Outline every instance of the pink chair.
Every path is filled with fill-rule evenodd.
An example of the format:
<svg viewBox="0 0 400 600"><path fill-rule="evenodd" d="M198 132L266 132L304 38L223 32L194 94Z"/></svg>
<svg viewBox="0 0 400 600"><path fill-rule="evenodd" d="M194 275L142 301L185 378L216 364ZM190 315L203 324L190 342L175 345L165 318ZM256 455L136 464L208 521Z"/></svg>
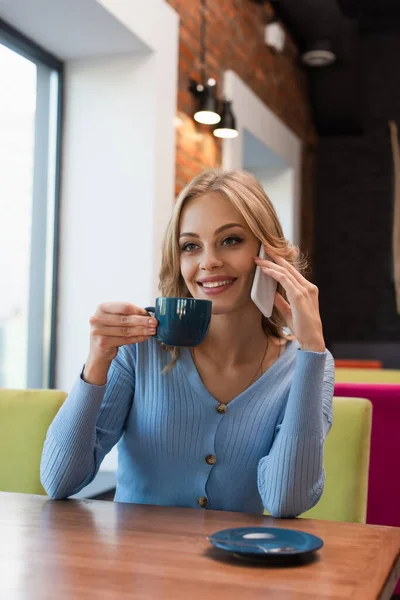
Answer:
<svg viewBox="0 0 400 600"><path fill-rule="evenodd" d="M335 384L335 396L368 398L373 406L368 494L367 513L367 524L373 524L400 527L400 384L349 383L339 382ZM395 593L400 594L400 582L396 588Z"/></svg>

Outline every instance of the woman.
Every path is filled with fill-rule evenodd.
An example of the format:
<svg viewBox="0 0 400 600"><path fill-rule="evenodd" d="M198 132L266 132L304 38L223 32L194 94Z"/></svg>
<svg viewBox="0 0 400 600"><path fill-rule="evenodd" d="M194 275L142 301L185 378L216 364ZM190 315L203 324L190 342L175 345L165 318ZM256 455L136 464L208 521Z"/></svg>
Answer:
<svg viewBox="0 0 400 600"><path fill-rule="evenodd" d="M160 281L161 295L206 298L214 302L208 336L194 349L165 348L153 336L157 322L143 309L129 303L108 303L100 305L91 320L90 352L82 373L48 431L42 457L41 474L43 486L52 498L63 498L78 492L94 478L104 457L119 440L116 501L263 513L264 506L275 517L295 517L316 504L324 486L323 444L331 424L334 368L331 354L326 350L319 313L317 288L300 275L299 251L285 240L273 206L254 176L242 171L223 172L211 170L197 177L183 190L175 205L164 241ZM250 297L256 263L279 283L272 318L265 319ZM257 258L261 241L273 262Z"/></svg>

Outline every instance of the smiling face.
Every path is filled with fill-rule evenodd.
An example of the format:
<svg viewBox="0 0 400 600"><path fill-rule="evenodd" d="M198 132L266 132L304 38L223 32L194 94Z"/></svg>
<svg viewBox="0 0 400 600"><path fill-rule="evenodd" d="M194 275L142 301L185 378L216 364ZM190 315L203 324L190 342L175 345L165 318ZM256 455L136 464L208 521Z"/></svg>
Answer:
<svg viewBox="0 0 400 600"><path fill-rule="evenodd" d="M260 243L251 231L240 213L225 196L218 194L206 194L187 202L182 211L179 230L180 268L187 287L193 297L213 300L213 314L221 314L241 308L251 302L250 294L255 270L254 257L258 255Z"/></svg>

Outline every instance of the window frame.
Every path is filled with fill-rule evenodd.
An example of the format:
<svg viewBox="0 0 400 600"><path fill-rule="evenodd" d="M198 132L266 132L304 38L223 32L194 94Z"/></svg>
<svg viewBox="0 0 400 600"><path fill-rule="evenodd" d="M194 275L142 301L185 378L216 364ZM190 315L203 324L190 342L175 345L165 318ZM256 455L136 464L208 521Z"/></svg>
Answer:
<svg viewBox="0 0 400 600"><path fill-rule="evenodd" d="M57 295L59 280L59 246L62 143L63 104L64 88L64 63L32 40L0 18L0 43L25 58L36 64L38 79L47 69L57 73L57 115L55 126L56 137L54 147L54 180L53 191L54 199L52 229L49 233L48 209L49 205L48 188L48 167L46 171L46 180L42 185L35 183L37 165L47 159L45 166L49 167L49 144L46 145L46 154L40 149L35 137L34 162L35 166L32 205L32 230L31 257L36 250L34 246L39 247L33 241L36 236L34 231L36 215L34 211L40 195L44 193L45 186L46 207L40 216L42 217L40 225L46 232L45 248L41 252L41 258L46 260L38 267L43 271L40 275L42 281L41 296L38 300L32 292L32 285L30 285L29 298L28 340L27 355L27 388L54 388L56 371L57 323ZM46 259L50 260L51 272L51 290L46 292L46 274L47 266ZM46 325L45 305L47 300L50 310L47 326L49 335L49 342L46 347L44 336ZM50 234L52 238L52 252L49 256L47 241ZM48 106L46 124L48 132L50 125L50 110ZM39 321L32 321L32 311L40 316ZM31 265L36 262L31 260L30 281L35 270ZM37 102L41 101L40 95L44 89L37 91ZM35 133L39 116L35 115ZM38 348L41 348L40 360L37 353ZM36 367L32 365L33 357L36 362ZM40 119L44 115L43 110Z"/></svg>

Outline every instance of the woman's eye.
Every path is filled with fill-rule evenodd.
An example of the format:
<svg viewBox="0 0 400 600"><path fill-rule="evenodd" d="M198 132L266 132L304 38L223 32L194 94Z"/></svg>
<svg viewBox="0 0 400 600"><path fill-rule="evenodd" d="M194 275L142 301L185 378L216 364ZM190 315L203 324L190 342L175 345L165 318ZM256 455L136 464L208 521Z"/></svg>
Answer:
<svg viewBox="0 0 400 600"><path fill-rule="evenodd" d="M193 243L185 243L181 248L182 251L187 252L192 252L197 249L197 245Z"/></svg>
<svg viewBox="0 0 400 600"><path fill-rule="evenodd" d="M232 246L240 243L241 241L242 243L242 238L240 238L236 236L230 236L226 238L225 238L222 243L226 246Z"/></svg>

